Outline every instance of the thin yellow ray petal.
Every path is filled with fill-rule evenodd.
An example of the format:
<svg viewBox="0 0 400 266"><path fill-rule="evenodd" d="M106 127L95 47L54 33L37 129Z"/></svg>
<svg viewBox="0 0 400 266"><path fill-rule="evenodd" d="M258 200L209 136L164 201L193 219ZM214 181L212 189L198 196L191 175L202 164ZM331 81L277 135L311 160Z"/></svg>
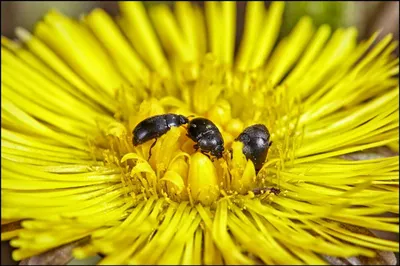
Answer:
<svg viewBox="0 0 400 266"><path fill-rule="evenodd" d="M89 235L93 229L91 230L82 230L74 232L68 233L69 231L64 232L64 233L57 236L53 235L54 236L44 236L44 238L47 242L39 244L39 242L34 249L28 248L21 248L13 251L12 255L13 259L18 261L36 255L40 254L53 248L59 246L81 239Z"/></svg>
<svg viewBox="0 0 400 266"><path fill-rule="evenodd" d="M316 155L311 156L298 159L295 159L295 163L298 163L307 162L324 158L334 157L340 155L346 154L367 149L386 145L386 144L394 141L398 141L399 137L395 137L390 139L362 145L352 147L343 149L341 150L330 152L324 154Z"/></svg>
<svg viewBox="0 0 400 266"><path fill-rule="evenodd" d="M220 42L220 39L223 34L223 27L221 19L222 12L221 7L219 2L211 1L205 1L205 10L207 26L209 38L208 37L209 42L208 47L209 45L209 51L218 59L216 60L221 60L223 51L222 50L222 46Z"/></svg>
<svg viewBox="0 0 400 266"><path fill-rule="evenodd" d="M389 101L394 98L399 96L398 87L392 89L386 93L376 99L374 99L371 103L366 105L366 107L360 109L355 112L349 116L353 119L359 119L363 117L363 115L367 115L371 113L378 106ZM319 109L313 112L309 112L303 115L300 119L300 123L308 123L315 120L336 110L343 104L336 101L330 103L323 106ZM331 131L333 129L343 127L349 125L352 120L348 118L344 118L332 126L329 126L327 132ZM322 133L325 130L321 129Z"/></svg>
<svg viewBox="0 0 400 266"><path fill-rule="evenodd" d="M364 217L357 216L343 215L335 214L335 216L330 218L333 220L345 223L371 229L382 230L389 232L393 232L398 233L399 231L398 224L391 224L383 222L377 221L372 217L368 217L364 216Z"/></svg>
<svg viewBox="0 0 400 266"><path fill-rule="evenodd" d="M202 253L203 241L203 237L202 230L199 228L198 227L194 238L193 255L192 261L194 265L201 265L202 263Z"/></svg>
<svg viewBox="0 0 400 266"><path fill-rule="evenodd" d="M79 101L90 107L93 110L95 110L99 113L105 113L102 109L82 93L71 85L65 79L61 77L52 69L42 61L43 57L40 59L31 52L27 50L20 47L16 48L12 45L12 41L2 36L1 40L2 44L8 49L12 51L17 57L21 58L24 62L56 84L64 90L71 94L75 97L79 99ZM18 37L20 31L23 31L22 35L28 40L30 34L26 32L20 28L16 28L16 34Z"/></svg>
<svg viewBox="0 0 400 266"><path fill-rule="evenodd" d="M236 59L236 68L241 71L245 71L249 67L253 52L257 46L260 28L265 15L265 10L264 3L260 1L250 1L246 3L245 23L242 40L241 41Z"/></svg>
<svg viewBox="0 0 400 266"><path fill-rule="evenodd" d="M158 200L154 206L154 198L150 198L147 202L142 202L134 208L132 212L120 225L113 228L106 234L96 234L96 239L92 242L94 247L103 253L108 255L107 258L100 264L105 264L108 262L117 260L122 261L127 261L143 243L143 240L149 240L154 232L154 228L157 227L159 213L160 213L163 200ZM125 249L127 253L120 253L121 249ZM168 218L168 212L165 217Z"/></svg>
<svg viewBox="0 0 400 266"><path fill-rule="evenodd" d="M79 122L79 120L73 120L66 117L62 117L28 100L19 94L14 92L15 90L2 82L2 97L9 99L13 99L13 103L18 103L22 110L36 118L36 119L44 121L71 135L78 136L84 138L91 133L89 126Z"/></svg>
<svg viewBox="0 0 400 266"><path fill-rule="evenodd" d="M68 202L79 202L103 195L106 193L122 189L122 184L109 185L105 184L77 188L65 189L51 191L26 191L24 192L11 190L7 190L7 195L4 195L4 203L8 203L5 205L12 205L20 201L28 206L32 206L39 205L36 207L61 206L68 205ZM53 200L57 202L53 202Z"/></svg>
<svg viewBox="0 0 400 266"><path fill-rule="evenodd" d="M250 213L254 220L257 226L260 230L262 234L262 237L266 239L269 242L276 254L276 259L279 260L287 260L284 262L290 262L294 264L298 264L299 260L296 258L282 246L282 244L277 241L273 237L270 233L270 230L274 229L269 226L269 228L267 228L265 219L264 221L263 221L261 216L250 210Z"/></svg>
<svg viewBox="0 0 400 266"><path fill-rule="evenodd" d="M195 21L194 26L191 30L196 33L196 43L197 49L199 53L199 59L203 58L207 51L207 43L208 38L206 29L206 25L205 16L202 9L195 5L193 6L194 10L194 19Z"/></svg>
<svg viewBox="0 0 400 266"><path fill-rule="evenodd" d="M122 206L126 206L127 199L121 198L123 191L113 191L113 192L94 198L83 201L82 200L78 207L76 204L72 205L66 205L58 207L54 207L22 208L18 208L14 206L12 208L4 207L4 217L12 217L24 219L32 218L37 219L56 220L81 217L86 218L87 222L89 217L98 218L91 221L96 225L96 223L99 217L92 217L95 215L110 215L111 212ZM117 217L119 220L121 217Z"/></svg>
<svg viewBox="0 0 400 266"><path fill-rule="evenodd" d="M176 18L182 31L182 33L194 55L194 60L198 60L200 56L200 51L198 42L200 41L198 37L196 26L196 16L195 9L190 2L180 1L175 3L175 8Z"/></svg>
<svg viewBox="0 0 400 266"><path fill-rule="evenodd" d="M73 155L67 155L69 154L63 155L58 152L54 152L43 150L38 149L16 144L6 140L2 140L1 146L3 150L2 150L5 154L20 155L18 156L29 157L49 161L53 161L54 164L61 163L78 163L89 164L92 158L88 156L81 158L77 158Z"/></svg>
<svg viewBox="0 0 400 266"><path fill-rule="evenodd" d="M212 233L209 229L211 228L207 228L204 232L204 253L203 258L205 266L206 265L221 265L223 264L221 252L219 250L216 246L212 238Z"/></svg>
<svg viewBox="0 0 400 266"><path fill-rule="evenodd" d="M266 68L266 72L271 71L269 74L269 79L271 80L272 86L276 85L293 64L298 58L307 44L313 34L313 29L312 22L311 18L307 17L303 17L298 23L295 27L291 33L287 38L287 43L282 53L276 54L275 53L271 56L273 57L277 56L276 64L272 65L272 60L267 64Z"/></svg>
<svg viewBox="0 0 400 266"><path fill-rule="evenodd" d="M89 158L88 153L83 151L71 148L62 147L58 145L50 144L46 143L43 139L36 136L30 136L6 129L7 128L1 128L1 136L2 140L8 140L14 143L18 143L29 147L41 149L48 151L53 151L58 153L60 157L67 157L73 156L76 158Z"/></svg>
<svg viewBox="0 0 400 266"><path fill-rule="evenodd" d="M136 84L136 80L140 80L146 84L148 83L149 75L149 71L137 54L129 45L126 39L125 39L112 19L104 10L97 8L92 11L86 18L85 20L94 33L104 45L109 53L113 56L115 64L119 67L119 69L124 75L132 84ZM107 31L104 30L106 27Z"/></svg>
<svg viewBox="0 0 400 266"><path fill-rule="evenodd" d="M332 226L332 224L321 221L321 224L323 224L323 230L331 234L336 237L341 238L346 241L352 242L356 244L380 250L388 250L395 251L399 248L399 244L395 242L371 236L360 234L354 233L343 228L335 226Z"/></svg>
<svg viewBox="0 0 400 266"><path fill-rule="evenodd" d="M109 111L113 112L116 110L115 103L106 95L97 93L96 88L89 85L74 72L70 68L66 63L62 61L56 53L49 48L46 44L36 37L30 34L29 32L22 28L16 28L16 35L26 44L30 51L31 51L48 65L56 72L65 79L69 82L76 88L84 94L88 96L91 100L104 107Z"/></svg>
<svg viewBox="0 0 400 266"><path fill-rule="evenodd" d="M160 227L157 233L151 241L137 254L135 254L131 261L142 262L155 263L160 258L162 254L165 250L166 246L170 241L177 229L177 227L183 216L188 215L188 213L190 208L191 207L187 208L187 202L182 202L177 209L174 214L173 218L167 223L163 223L165 227L163 228Z"/></svg>
<svg viewBox="0 0 400 266"><path fill-rule="evenodd" d="M109 56L95 37L84 25L65 17L55 11L51 11L44 16L44 22L39 22L34 29L34 33L46 43L55 51L76 71L85 79L85 81L98 88L105 93L112 97L115 95L116 89L123 85L127 84L126 80L117 72L113 66Z"/></svg>
<svg viewBox="0 0 400 266"><path fill-rule="evenodd" d="M18 236L20 232L24 230L25 229L16 229L18 230L14 230L7 232L2 232L1 235L1 241L7 241L12 239Z"/></svg>
<svg viewBox="0 0 400 266"><path fill-rule="evenodd" d="M184 252L185 243L191 238L193 238L198 227L200 223L201 219L197 214L196 209L192 209L188 216L183 216L179 226L179 229L173 238L168 247L161 258L159 259L158 263L163 264L177 264L179 263Z"/></svg>
<svg viewBox="0 0 400 266"><path fill-rule="evenodd" d="M102 181L77 182L68 182L54 181L32 180L24 180L22 183L21 180L11 179L2 179L2 187L7 189L26 190L50 189L63 188L67 188L80 187L89 185L102 183Z"/></svg>
<svg viewBox="0 0 400 266"><path fill-rule="evenodd" d="M249 227L247 223L245 225L240 222L238 218L233 215L229 215L228 224L229 227L236 239L242 244L245 249L259 257L262 261L268 265L273 264L272 259L269 254L262 251L262 250L271 248L267 243L263 242L259 236L259 232L253 227Z"/></svg>
<svg viewBox="0 0 400 266"><path fill-rule="evenodd" d="M359 63L354 71L361 69L370 63L378 54L382 52L385 47L389 44L392 39L393 38L391 34L390 34L386 36L368 53L368 55Z"/></svg>
<svg viewBox="0 0 400 266"><path fill-rule="evenodd" d="M341 29L336 30L322 52L319 55L317 60L314 59L312 67L306 70L306 75L302 76L301 80L294 85L288 88L293 93L297 92L304 98L312 93L316 89L319 82L325 78L328 72L332 70L333 67L340 63L344 61L350 53L354 49L356 40L357 31L353 28L350 28L345 30ZM328 33L325 30L324 34ZM322 38L326 38L326 34L325 36Z"/></svg>
<svg viewBox="0 0 400 266"><path fill-rule="evenodd" d="M96 238L102 238L98 241L108 241L113 239L117 241L124 238L123 232L128 229L137 226L143 222L150 215L151 209L154 205L155 198L151 197L150 199L145 202L142 202L138 204L120 225L121 226L115 227L109 231L107 235L102 236L96 233ZM158 209L154 209L154 213L160 210Z"/></svg>
<svg viewBox="0 0 400 266"><path fill-rule="evenodd" d="M354 70L354 66L371 46L377 38L378 34L373 34L368 40L362 43L355 48L345 62L342 62L343 66L332 76L335 78L330 78L323 87L317 91L306 100L305 104L311 108L317 102L328 92L334 84L339 83L344 79L345 80L349 78L354 77L350 74ZM341 93L348 90L344 89L338 90L335 92Z"/></svg>
<svg viewBox="0 0 400 266"><path fill-rule="evenodd" d="M33 196L36 193L29 193L33 195L27 196L29 195L16 194L4 195L3 200L4 207L14 207L19 208L23 207L28 208L39 208L54 207L54 208L63 206L68 205L72 205L79 204L83 201L91 198L100 197L105 193L109 193L115 191L116 186L110 186L110 190L109 188L97 191L90 193L84 197L75 196L55 198L50 201L48 198L39 198ZM18 195L20 197L14 197Z"/></svg>
<svg viewBox="0 0 400 266"><path fill-rule="evenodd" d="M222 29L223 35L222 48L222 61L227 64L231 65L233 62L235 44L236 26L236 1L222 1Z"/></svg>
<svg viewBox="0 0 400 266"><path fill-rule="evenodd" d="M400 146L398 141L394 141L396 142L389 143L388 145L390 149L397 153L399 153L399 146Z"/></svg>
<svg viewBox="0 0 400 266"><path fill-rule="evenodd" d="M28 127L32 132L32 133L39 134L43 135L58 141L61 143L68 145L66 146L71 146L81 150L89 150L86 142L79 138L74 138L74 137L56 132L48 127L39 122L19 108L9 100L2 96L2 111L9 113L13 117L15 121Z"/></svg>
<svg viewBox="0 0 400 266"><path fill-rule="evenodd" d="M303 74L309 70L310 63L311 65L315 59L319 54L329 37L331 31L329 25L323 25L318 28L316 33L314 34L313 39L307 48L302 57L298 63L293 70L289 73L288 77L284 79L283 83L291 88L295 81L301 78Z"/></svg>
<svg viewBox="0 0 400 266"><path fill-rule="evenodd" d="M77 174L56 174L43 172L35 168L28 166L20 166L22 165L8 160L2 160L2 164L4 165L4 170L10 171L14 174L18 174L25 177L49 180L58 181L58 180L63 181L74 181L78 182L83 181L81 182L92 181L116 181L120 179L119 170L111 168L107 171L101 172L81 173Z"/></svg>
<svg viewBox="0 0 400 266"><path fill-rule="evenodd" d="M245 264L249 265L254 264L252 260L243 255L235 244L230 236L227 232L228 218L228 204L226 200L221 200L218 204L217 210L214 218L212 230L213 236L214 241L217 246L221 252L225 263L230 264Z"/></svg>
<svg viewBox="0 0 400 266"><path fill-rule="evenodd" d="M5 60L1 63L6 66L3 71L6 79L3 81L12 86L13 84L21 94L29 96L33 100L37 102L42 102L55 112L66 114L73 117L83 119L90 123L94 124L93 119L89 116L100 118L104 118L99 114L98 114L67 93L50 81L44 76L27 66L20 60L8 51L2 48L2 54ZM81 116L82 111L87 113L86 118ZM18 77L24 75L27 79L22 80ZM58 107L58 111L54 110Z"/></svg>
<svg viewBox="0 0 400 266"><path fill-rule="evenodd" d="M181 62L192 62L195 58L195 54L182 32L178 25L176 20L173 15L170 9L167 5L155 5L149 8L149 15L153 22L156 30L165 48L170 54L172 57L177 56Z"/></svg>
<svg viewBox="0 0 400 266"><path fill-rule="evenodd" d="M359 123L357 119L353 120L353 125L358 127L351 129L350 125L346 131L340 131L338 130L334 133L324 133L324 138L315 136L313 133L317 133L319 131L310 132L310 139L304 140L303 144L297 151L300 156L310 155L312 153L316 154L348 145L365 144L394 137L398 132L398 116L395 111L398 111L398 107L393 107L397 110L389 110L389 115L385 114L386 117L379 116L370 118L369 115L365 115ZM346 118L332 124L340 125L340 122L344 121ZM359 124L363 124L360 127ZM326 128L330 128L328 125ZM334 145L330 143L336 143ZM375 115L374 111L373 115Z"/></svg>
<svg viewBox="0 0 400 266"><path fill-rule="evenodd" d="M194 241L195 237L193 237L189 239L185 245L185 248L183 256L181 262L182 265L193 265L196 263L193 263L194 253Z"/></svg>
<svg viewBox="0 0 400 266"><path fill-rule="evenodd" d="M361 62L347 73L343 73L347 77L342 77L337 84L328 91L327 92L328 86L318 92L318 100L313 102L309 108L308 113L312 113L315 112L326 104L331 104L339 98L346 96L345 101L341 104L348 105L352 104L352 101L359 102L364 97L368 96L368 92L381 86L381 81L383 81L391 75L386 74L388 70L379 65L379 61L375 61L363 69L357 66L364 65L364 61L370 60L367 55ZM363 49L358 49L358 56L352 56L351 60L358 59L362 54L372 43L373 39L372 38L366 42ZM372 52L373 54L376 49L373 49ZM314 95L316 100L317 99L317 95ZM383 87L387 89L391 87ZM353 54L357 54L355 51Z"/></svg>
<svg viewBox="0 0 400 266"><path fill-rule="evenodd" d="M66 177L62 178L44 179L40 179L30 178L20 174L6 170L4 170L4 184L4 188L15 189L24 189L28 190L33 189L41 189L40 184L43 184L43 189L57 188L76 187L93 184L98 184L106 182L116 182L120 181L120 175L99 176L92 178L86 178L86 180L73 180L75 179L70 180ZM19 182L23 182L23 184L15 185ZM80 176L76 176L77 178Z"/></svg>
<svg viewBox="0 0 400 266"><path fill-rule="evenodd" d="M37 158L34 156L28 157L25 155L18 155L11 153L3 152L2 154L2 158L12 161L17 162L23 164L28 164L40 167L52 166L57 163L56 162L45 159Z"/></svg>
<svg viewBox="0 0 400 266"><path fill-rule="evenodd" d="M135 33L135 38L131 40L132 44L138 53L153 70L155 70L163 76L166 77L170 76L170 71L168 63L164 55L155 33L152 27L143 4L140 2L119 2L119 6L122 14L127 23L126 28L127 31L131 31Z"/></svg>
<svg viewBox="0 0 400 266"><path fill-rule="evenodd" d="M278 37L280 27L284 8L284 2L272 2L267 13L267 15L262 24L263 26L260 35L257 39L258 43L263 44L257 49L253 49L251 58L248 68L251 69L257 68L262 66L268 58L276 41Z"/></svg>

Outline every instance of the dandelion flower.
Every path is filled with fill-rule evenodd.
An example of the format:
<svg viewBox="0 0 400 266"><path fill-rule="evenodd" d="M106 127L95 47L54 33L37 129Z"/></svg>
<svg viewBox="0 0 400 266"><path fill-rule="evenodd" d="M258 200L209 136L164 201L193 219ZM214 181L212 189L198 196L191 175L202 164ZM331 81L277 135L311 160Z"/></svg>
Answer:
<svg viewBox="0 0 400 266"><path fill-rule="evenodd" d="M357 29L350 27L332 31L327 24L316 28L309 17L302 17L289 35L278 42L285 2L274 2L267 10L262 2L247 2L243 38L235 52L236 2L206 2L204 10L188 2L177 2L172 10L164 4L151 5L146 11L141 2L120 2L120 16L113 18L100 8L75 20L51 10L36 24L32 33L22 28L16 28L17 42L2 37L2 152L2 240L8 240L16 249L12 255L15 260L22 260L78 240L83 242L72 250L76 259L102 254L101 264L327 264L333 259L357 258L365 262L378 261L380 252L393 252L399 249L398 242L377 238L370 229L399 233L398 217L383 217L384 213L399 213L398 180L398 156L355 161L344 160L344 155L377 147L389 147L398 153L399 137L398 60L391 53L397 45L389 34L374 46L378 33L361 43L357 43ZM148 160L151 141L137 146L132 145L132 131L139 122L151 116L166 113L209 118L218 126L224 139L226 152L222 159L212 160L193 148L194 142L187 137L185 126L173 128L158 139ZM234 139L248 126L257 123L266 124L273 142L265 164L257 174L252 162L242 154L242 145Z"/></svg>

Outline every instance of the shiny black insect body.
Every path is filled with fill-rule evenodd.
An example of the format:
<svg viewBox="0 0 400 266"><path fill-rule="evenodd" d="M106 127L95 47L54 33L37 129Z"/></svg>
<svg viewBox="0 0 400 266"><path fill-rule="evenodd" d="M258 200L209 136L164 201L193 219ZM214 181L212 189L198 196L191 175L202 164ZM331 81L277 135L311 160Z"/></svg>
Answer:
<svg viewBox="0 0 400 266"><path fill-rule="evenodd" d="M281 190L278 188L270 187L272 188L257 188L252 190L255 195L259 195L263 192L269 191L269 194L272 193L276 195L280 194Z"/></svg>
<svg viewBox="0 0 400 266"><path fill-rule="evenodd" d="M243 153L246 157L252 161L255 167L256 171L259 171L262 167L266 159L269 147L271 146L272 142L270 142L270 135L268 130L265 125L261 124L256 124L246 128L235 140L244 143L243 149Z"/></svg>
<svg viewBox="0 0 400 266"><path fill-rule="evenodd" d="M203 154L209 153L217 158L221 158L224 150L224 143L222 135L219 130L214 123L207 119L203 118L195 118L189 122L188 128L188 132L187 136L197 143L193 146L196 150L200 149Z"/></svg>
<svg viewBox="0 0 400 266"><path fill-rule="evenodd" d="M149 159L151 156L151 150L157 142L157 139L169 131L173 127L178 127L185 124L189 122L188 118L182 115L174 114L170 113L168 114L158 115L150 117L142 121L134 128L133 133L133 137L132 141L134 146L142 144L150 140L155 139L155 140L150 149L149 154Z"/></svg>

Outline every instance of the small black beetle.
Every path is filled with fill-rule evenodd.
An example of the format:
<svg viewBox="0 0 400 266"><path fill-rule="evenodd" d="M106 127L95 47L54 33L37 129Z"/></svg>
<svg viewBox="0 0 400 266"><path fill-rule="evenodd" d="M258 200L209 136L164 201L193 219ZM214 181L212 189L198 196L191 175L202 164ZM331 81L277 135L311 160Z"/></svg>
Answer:
<svg viewBox="0 0 400 266"><path fill-rule="evenodd" d="M166 133L173 127L178 127L185 124L189 122L188 118L182 115L167 113L169 114L158 115L150 117L142 121L134 128L133 133L133 137L132 141L134 146L142 144L152 139L155 139L154 143L151 145L149 153L149 160L151 156L151 150L156 143L158 138Z"/></svg>
<svg viewBox="0 0 400 266"><path fill-rule="evenodd" d="M269 141L270 135L268 130L265 125L261 124L256 124L246 128L234 141L239 141L244 144L243 149L243 153L246 157L246 158L251 160L254 164L256 171L259 171L262 167L266 159L269 147L273 144Z"/></svg>
<svg viewBox="0 0 400 266"><path fill-rule="evenodd" d="M272 194L279 195L281 191L279 188L270 187L272 188L256 188L251 191L256 195L260 195L262 192L263 191L265 192L269 190L269 194L274 193Z"/></svg>
<svg viewBox="0 0 400 266"><path fill-rule="evenodd" d="M189 122L188 128L188 132L187 136L197 143L193 146L197 151L200 147L201 152L204 154L209 151L214 157L221 158L224 150L224 143L222 135L219 130L214 123L207 119L203 118L195 118Z"/></svg>

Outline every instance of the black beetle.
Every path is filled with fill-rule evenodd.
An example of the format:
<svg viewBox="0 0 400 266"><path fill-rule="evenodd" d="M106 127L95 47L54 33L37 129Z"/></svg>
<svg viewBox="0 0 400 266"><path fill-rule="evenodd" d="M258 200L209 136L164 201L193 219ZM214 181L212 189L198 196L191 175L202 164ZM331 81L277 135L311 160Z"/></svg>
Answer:
<svg viewBox="0 0 400 266"><path fill-rule="evenodd" d="M268 130L265 125L261 124L256 124L246 128L234 141L239 141L244 144L243 149L243 153L246 157L252 161L255 167L256 171L259 171L262 167L266 159L269 147L273 144L269 141L270 135Z"/></svg>
<svg viewBox="0 0 400 266"><path fill-rule="evenodd" d="M149 160L151 156L151 150L157 142L157 138L163 135L171 129L171 127L178 127L185 124L189 122L188 118L182 115L167 113L169 114L158 115L150 117L142 121L134 128L133 133L133 137L132 141L134 146L142 144L152 139L155 139L154 143L151 145L149 153Z"/></svg>
<svg viewBox="0 0 400 266"><path fill-rule="evenodd" d="M197 151L200 147L201 152L205 155L208 151L212 155L220 159L224 150L224 143L222 135L219 130L214 123L207 119L203 118L195 118L189 122L188 128L188 132L187 136L197 143L193 146Z"/></svg>

